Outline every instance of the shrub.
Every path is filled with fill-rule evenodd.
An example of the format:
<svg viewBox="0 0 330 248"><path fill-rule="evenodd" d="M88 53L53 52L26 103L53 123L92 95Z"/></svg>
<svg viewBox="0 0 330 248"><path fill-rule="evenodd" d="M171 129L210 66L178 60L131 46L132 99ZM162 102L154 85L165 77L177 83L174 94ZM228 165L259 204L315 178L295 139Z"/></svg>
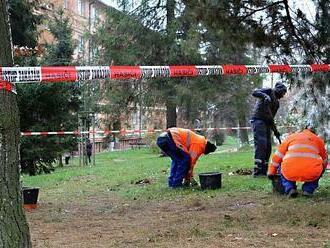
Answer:
<svg viewBox="0 0 330 248"><path fill-rule="evenodd" d="M146 144L149 149L151 153L158 154L160 153L160 150L156 143L157 137L158 137L157 133L146 133L145 137L144 137Z"/></svg>
<svg viewBox="0 0 330 248"><path fill-rule="evenodd" d="M222 145L224 143L225 139L225 132L221 130L214 129L210 131L207 136L208 140L210 140L210 141L215 143L218 146Z"/></svg>

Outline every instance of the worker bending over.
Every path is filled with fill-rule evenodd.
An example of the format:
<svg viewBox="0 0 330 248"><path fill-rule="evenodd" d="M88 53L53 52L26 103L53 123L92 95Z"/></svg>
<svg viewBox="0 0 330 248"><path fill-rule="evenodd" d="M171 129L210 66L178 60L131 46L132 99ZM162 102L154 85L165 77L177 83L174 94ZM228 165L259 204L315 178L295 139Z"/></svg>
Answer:
<svg viewBox="0 0 330 248"><path fill-rule="evenodd" d="M208 154L216 150L216 145L212 144L211 142L207 141L205 137L199 135L188 129L178 128L173 128L168 129L167 131L159 135L157 139L157 144L163 152L167 154L172 160L170 176L169 175L168 182L169 186L174 188L176 187L192 185L197 183L193 178L193 170L196 163L199 157L203 154ZM184 184L182 183L184 178Z"/></svg>

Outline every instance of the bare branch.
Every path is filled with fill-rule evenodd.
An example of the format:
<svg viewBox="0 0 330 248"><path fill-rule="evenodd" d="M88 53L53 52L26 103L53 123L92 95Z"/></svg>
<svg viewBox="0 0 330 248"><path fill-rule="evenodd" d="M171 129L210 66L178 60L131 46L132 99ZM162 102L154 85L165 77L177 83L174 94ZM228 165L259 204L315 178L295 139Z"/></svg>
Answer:
<svg viewBox="0 0 330 248"><path fill-rule="evenodd" d="M298 42L304 49L306 54L311 56L314 60L314 61L316 60L315 55L315 53L310 50L312 49L309 49L308 45L305 40L304 40L296 33L298 32L299 34L299 30L297 30L293 23L290 13L290 8L288 2L288 0L283 0L283 1L285 8L287 16L288 23L290 28L292 32L292 35L296 38Z"/></svg>
<svg viewBox="0 0 330 248"><path fill-rule="evenodd" d="M261 8L257 9L253 9L246 6L245 8L253 11L251 11L251 12L246 15L242 16L240 20L243 21L249 17L260 11L262 11L276 5L280 4L284 2L283 0L277 2L275 2L267 5Z"/></svg>

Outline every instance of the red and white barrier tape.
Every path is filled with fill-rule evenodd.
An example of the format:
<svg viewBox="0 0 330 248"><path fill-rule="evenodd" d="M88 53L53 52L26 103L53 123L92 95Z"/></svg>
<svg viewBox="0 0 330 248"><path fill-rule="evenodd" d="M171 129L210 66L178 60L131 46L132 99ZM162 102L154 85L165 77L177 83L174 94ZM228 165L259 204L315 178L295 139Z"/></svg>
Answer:
<svg viewBox="0 0 330 248"><path fill-rule="evenodd" d="M15 84L7 81L1 80L1 77L0 80L0 90L4 90L9 92L13 92L13 93L17 94L16 89L16 88Z"/></svg>
<svg viewBox="0 0 330 248"><path fill-rule="evenodd" d="M267 66L253 65L184 65L162 66L69 66L45 67L0 67L0 80L4 80L8 82L17 83L40 82L70 82L90 80L101 79L117 79L115 80L126 79L155 78L160 77L191 77L236 74L246 75L247 74L272 73L317 72L330 72L330 64L293 65L284 65L272 64Z"/></svg>
<svg viewBox="0 0 330 248"><path fill-rule="evenodd" d="M72 135L77 136L85 134L104 134L102 135L117 134L123 135L130 134L151 133L162 132L166 130L167 129L155 129L135 130L130 130L122 129L120 130L107 130L87 131L67 131L47 132L31 132L27 131L25 132L21 132L21 136L44 136L55 135L59 136L68 135ZM202 131L213 130L226 130L228 131L240 129L252 129L249 127L233 127L231 128L211 128L193 129L191 129L196 131L200 130Z"/></svg>
<svg viewBox="0 0 330 248"><path fill-rule="evenodd" d="M154 129L134 130L130 130L122 129L120 130L108 130L86 131L68 131L46 132L28 132L30 131L21 132L21 136L47 136L54 135L61 136L68 135L79 136L85 134L103 134L101 135L118 134L123 135L130 134L151 133L162 132L167 130L165 129ZM192 129L190 130L199 131L206 131L215 130L217 131L224 130L228 132L235 130L249 130L252 128L250 127L224 127L220 128L208 128ZM288 126L280 126L278 128L286 127L288 128L292 128Z"/></svg>

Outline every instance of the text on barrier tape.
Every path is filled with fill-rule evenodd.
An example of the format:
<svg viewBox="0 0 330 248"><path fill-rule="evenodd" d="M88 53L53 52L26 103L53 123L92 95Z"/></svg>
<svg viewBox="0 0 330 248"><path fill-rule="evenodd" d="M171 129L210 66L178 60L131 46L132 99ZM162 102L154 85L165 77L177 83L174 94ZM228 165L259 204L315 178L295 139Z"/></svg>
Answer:
<svg viewBox="0 0 330 248"><path fill-rule="evenodd" d="M191 77L206 76L229 75L244 75L248 74L251 75L261 73L273 73L318 72L330 72L330 64L293 65L271 64L266 66L254 65L181 65L159 66L72 66L53 66L31 67L0 67L0 80L14 83L35 82L69 82L90 80L99 79L110 79L119 80L164 77ZM9 87L2 84L2 88Z"/></svg>

